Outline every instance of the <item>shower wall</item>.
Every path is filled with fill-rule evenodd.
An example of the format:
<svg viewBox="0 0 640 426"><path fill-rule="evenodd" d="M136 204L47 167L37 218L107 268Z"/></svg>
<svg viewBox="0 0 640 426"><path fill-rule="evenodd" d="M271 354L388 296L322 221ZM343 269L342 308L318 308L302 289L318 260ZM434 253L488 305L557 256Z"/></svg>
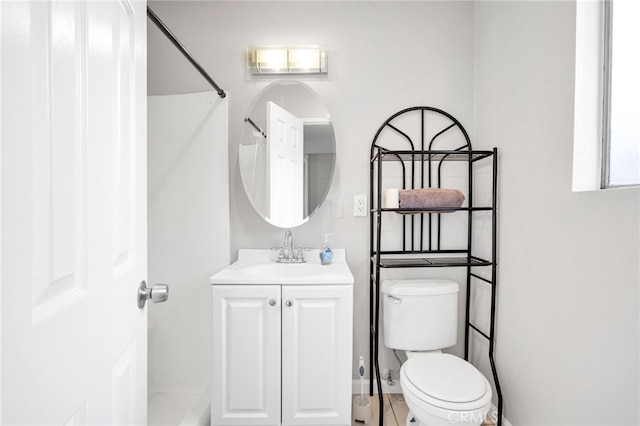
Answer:
<svg viewBox="0 0 640 426"><path fill-rule="evenodd" d="M170 297L166 303L149 306L148 377L148 393L174 393L199 394L207 388L210 376L211 328L211 298L208 278L229 263L229 243L228 97L222 99L214 92L148 97L148 275L150 283L167 283L170 287Z"/></svg>

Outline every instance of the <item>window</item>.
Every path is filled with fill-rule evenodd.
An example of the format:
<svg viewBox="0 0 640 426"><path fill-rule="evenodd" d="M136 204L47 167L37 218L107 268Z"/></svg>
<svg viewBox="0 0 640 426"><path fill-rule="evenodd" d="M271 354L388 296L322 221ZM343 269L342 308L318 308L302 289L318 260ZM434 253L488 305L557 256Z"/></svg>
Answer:
<svg viewBox="0 0 640 426"><path fill-rule="evenodd" d="M606 0L604 6L604 67L602 127L603 151L602 188L606 188L640 184L640 50L637 45L640 38L640 2L635 0Z"/></svg>

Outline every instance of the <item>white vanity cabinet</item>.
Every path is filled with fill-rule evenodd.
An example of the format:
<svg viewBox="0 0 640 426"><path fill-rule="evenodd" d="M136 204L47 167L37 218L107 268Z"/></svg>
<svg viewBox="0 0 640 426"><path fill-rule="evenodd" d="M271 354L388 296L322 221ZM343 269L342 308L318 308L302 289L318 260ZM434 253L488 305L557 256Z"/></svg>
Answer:
<svg viewBox="0 0 640 426"><path fill-rule="evenodd" d="M281 291L280 286L242 285L230 285L228 286L212 286L213 295L212 386L212 400L211 411L212 425L277 425L280 421L281 355Z"/></svg>
<svg viewBox="0 0 640 426"><path fill-rule="evenodd" d="M213 285L213 360L212 383L212 425L292 425L351 425L351 411L353 286L328 284L304 285L288 285L268 284L250 285L235 284L231 285Z"/></svg>

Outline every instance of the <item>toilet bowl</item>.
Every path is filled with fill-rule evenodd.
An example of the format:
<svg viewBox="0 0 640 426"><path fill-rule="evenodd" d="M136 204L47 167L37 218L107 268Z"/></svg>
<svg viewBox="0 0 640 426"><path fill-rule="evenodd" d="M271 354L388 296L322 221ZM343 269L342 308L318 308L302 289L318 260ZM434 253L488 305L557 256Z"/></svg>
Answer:
<svg viewBox="0 0 640 426"><path fill-rule="evenodd" d="M401 366L400 381L405 400L410 411L406 424L416 426L421 425L481 425L484 421L491 404L491 386L484 376L472 365L464 360L453 355L439 352L431 352L409 353L409 359Z"/></svg>

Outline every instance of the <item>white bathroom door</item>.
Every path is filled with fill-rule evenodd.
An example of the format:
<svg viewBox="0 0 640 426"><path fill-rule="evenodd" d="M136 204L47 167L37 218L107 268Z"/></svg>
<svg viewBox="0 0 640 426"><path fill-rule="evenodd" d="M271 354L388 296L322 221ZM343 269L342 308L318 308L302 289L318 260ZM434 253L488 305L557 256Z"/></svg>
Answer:
<svg viewBox="0 0 640 426"><path fill-rule="evenodd" d="M300 224L303 219L304 195L304 167L303 121L273 102L269 101L267 105L267 141L269 161L269 218L272 223L282 227L292 227Z"/></svg>
<svg viewBox="0 0 640 426"><path fill-rule="evenodd" d="M146 310L139 310L136 303L137 287L146 274L146 1L111 0L98 2L65 1L0 2L0 52L1 134L0 157L1 243L1 324L0 419L1 424L77 425L86 424L146 424Z"/></svg>

